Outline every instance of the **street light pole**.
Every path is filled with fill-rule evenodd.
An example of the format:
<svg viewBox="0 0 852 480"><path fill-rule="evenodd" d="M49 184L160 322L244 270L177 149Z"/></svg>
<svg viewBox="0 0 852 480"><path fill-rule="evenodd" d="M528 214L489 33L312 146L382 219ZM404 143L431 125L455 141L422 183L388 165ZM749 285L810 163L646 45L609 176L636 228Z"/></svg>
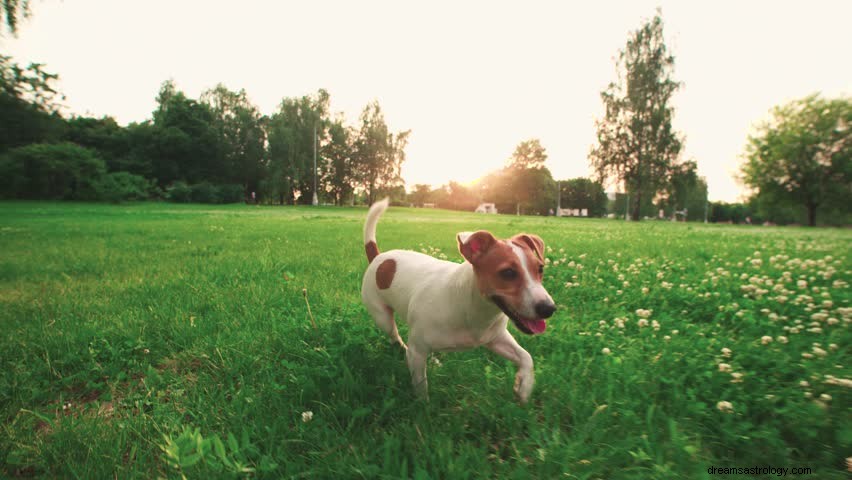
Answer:
<svg viewBox="0 0 852 480"><path fill-rule="evenodd" d="M315 121L313 131L313 161L314 179L314 183L312 203L314 206L318 205L317 186L317 162L316 164L317 156L317 144L316 125Z"/></svg>
<svg viewBox="0 0 852 480"><path fill-rule="evenodd" d="M560 183L561 182L557 181L557 203L556 216L560 216L561 204L561 190Z"/></svg>

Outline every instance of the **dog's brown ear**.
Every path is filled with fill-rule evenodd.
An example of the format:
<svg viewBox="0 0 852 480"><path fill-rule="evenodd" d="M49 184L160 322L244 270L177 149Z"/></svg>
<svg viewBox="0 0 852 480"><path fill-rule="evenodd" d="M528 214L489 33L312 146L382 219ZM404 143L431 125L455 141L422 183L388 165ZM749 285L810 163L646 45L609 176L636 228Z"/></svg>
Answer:
<svg viewBox="0 0 852 480"><path fill-rule="evenodd" d="M519 234L512 237L512 241L522 243L528 246L533 251L540 261L544 262L544 258L545 246L543 240L539 236L532 234Z"/></svg>
<svg viewBox="0 0 852 480"><path fill-rule="evenodd" d="M478 259L494 245L497 241L493 235L487 231L478 231L473 233L469 232L462 232L457 235L458 247L460 252L465 259L472 264L475 264Z"/></svg>

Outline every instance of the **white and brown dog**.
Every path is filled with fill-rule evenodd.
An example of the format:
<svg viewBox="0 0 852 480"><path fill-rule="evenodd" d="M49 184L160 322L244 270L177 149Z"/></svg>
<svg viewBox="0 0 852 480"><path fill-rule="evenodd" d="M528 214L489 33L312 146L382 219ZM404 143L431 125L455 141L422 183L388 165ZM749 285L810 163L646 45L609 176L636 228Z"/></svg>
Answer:
<svg viewBox="0 0 852 480"><path fill-rule="evenodd" d="M364 242L369 265L363 278L362 289L363 302L379 327L406 350L406 358L416 392L424 398L428 393L426 369L429 352L463 350L484 345L495 353L515 363L518 369L513 390L522 404L527 402L534 384L533 363L531 355L519 345L507 329L509 318L523 334L541 334L546 328L545 319L550 318L556 308L552 299L541 283L544 264L544 243L537 235L519 234L507 240L498 240L488 231L464 232L457 235L459 251L467 261L460 264L440 260L414 251L396 250L379 253L375 237L376 223L389 204L385 198L370 207L364 229ZM400 338L393 315L396 311L409 325L408 346Z"/></svg>

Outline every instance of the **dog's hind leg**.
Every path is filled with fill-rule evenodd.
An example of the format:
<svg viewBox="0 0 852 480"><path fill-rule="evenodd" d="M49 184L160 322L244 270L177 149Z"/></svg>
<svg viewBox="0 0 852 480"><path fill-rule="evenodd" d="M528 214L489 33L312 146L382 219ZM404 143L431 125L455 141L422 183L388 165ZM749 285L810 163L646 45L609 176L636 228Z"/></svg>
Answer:
<svg viewBox="0 0 852 480"><path fill-rule="evenodd" d="M370 314L373 318L377 326L389 336L392 343L398 343L403 349L407 349L406 344L399 335L396 323L394 320L393 310L378 299L374 299L370 301L365 301L365 304Z"/></svg>

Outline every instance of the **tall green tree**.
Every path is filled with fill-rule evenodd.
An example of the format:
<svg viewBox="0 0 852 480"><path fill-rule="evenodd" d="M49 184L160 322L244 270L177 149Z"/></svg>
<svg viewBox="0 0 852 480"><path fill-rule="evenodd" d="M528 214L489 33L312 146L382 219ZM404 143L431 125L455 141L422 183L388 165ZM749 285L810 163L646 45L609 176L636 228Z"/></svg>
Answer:
<svg viewBox="0 0 852 480"><path fill-rule="evenodd" d="M326 90L320 89L315 95L296 98L284 98L280 104L277 112L270 117L268 125L268 149L270 178L267 184L268 194L278 197L282 203L292 204L296 202L310 204L313 196L314 174L313 160L315 143L320 153L328 136L328 130L330 122L328 118L330 97ZM317 158L317 167L321 168L323 163L322 159Z"/></svg>
<svg viewBox="0 0 852 480"><path fill-rule="evenodd" d="M107 116L97 118L74 116L66 121L64 139L97 152L98 156L106 161L108 170L113 171L128 170L126 165L129 152L129 145L126 129L121 127L112 117Z"/></svg>
<svg viewBox="0 0 852 480"><path fill-rule="evenodd" d="M215 116L209 105L190 98L177 89L173 81L169 80L163 83L157 97L157 107L153 113L153 125L157 133L153 138L154 144L146 151L150 156L151 174L163 188L178 180L195 183L219 177L223 169L220 137L215 124Z"/></svg>
<svg viewBox="0 0 852 480"><path fill-rule="evenodd" d="M366 191L368 203L372 204L375 199L377 191L381 189L389 189L403 184L401 173L401 167L405 160L405 149L410 134L410 130L393 134L389 130L378 102L374 101L366 106L360 116L361 126L354 144L356 175Z"/></svg>
<svg viewBox="0 0 852 480"><path fill-rule="evenodd" d="M606 214L608 199L606 192L601 184L588 178L580 177L559 182L560 203L562 208L581 209L587 209L588 215L592 217L599 217Z"/></svg>
<svg viewBox="0 0 852 480"><path fill-rule="evenodd" d="M223 183L242 185L246 196L251 192L257 190L265 169L264 163L266 140L265 119L260 113L258 108L248 98L245 90L231 91L222 84L218 85L202 94L201 101L207 105L212 113L218 138L219 154L219 164L215 170L210 172L213 180Z"/></svg>
<svg viewBox="0 0 852 480"><path fill-rule="evenodd" d="M336 205L343 205L352 195L354 188L355 177L354 152L353 139L355 135L354 131L345 125L341 114L328 125L328 142L322 147L323 167L322 184Z"/></svg>
<svg viewBox="0 0 852 480"><path fill-rule="evenodd" d="M822 207L831 207L845 215L849 214L852 197L852 102L849 98L826 99L813 95L773 109L771 119L761 124L749 138L746 150L746 160L741 169L741 180L755 191L760 204L770 205L777 204L799 205L806 209L808 225L815 226L817 221L817 211Z"/></svg>
<svg viewBox="0 0 852 480"><path fill-rule="evenodd" d="M672 79L674 57L669 54L663 38L663 24L659 12L655 17L631 34L624 49L619 52L616 64L618 76L601 94L605 109L604 119L596 121L597 145L591 150L590 159L601 183L613 179L624 184L631 196L632 218L638 221L643 203L651 199L664 187L670 171L681 151L682 141L672 128L673 109L669 103L679 84Z"/></svg>
<svg viewBox="0 0 852 480"><path fill-rule="evenodd" d="M684 209L688 209L687 204L691 194L699 187L699 177L697 171L697 164L693 161L688 161L673 165L669 172L668 180L660 193L658 200L658 206L668 211L670 215L675 215L674 211L681 211Z"/></svg>
<svg viewBox="0 0 852 480"><path fill-rule="evenodd" d="M515 149L509 161L503 178L509 189L517 214L534 212L541 214L547 213L549 209L555 208L556 185L550 172L544 165L548 155L538 139L531 139L521 142Z"/></svg>

